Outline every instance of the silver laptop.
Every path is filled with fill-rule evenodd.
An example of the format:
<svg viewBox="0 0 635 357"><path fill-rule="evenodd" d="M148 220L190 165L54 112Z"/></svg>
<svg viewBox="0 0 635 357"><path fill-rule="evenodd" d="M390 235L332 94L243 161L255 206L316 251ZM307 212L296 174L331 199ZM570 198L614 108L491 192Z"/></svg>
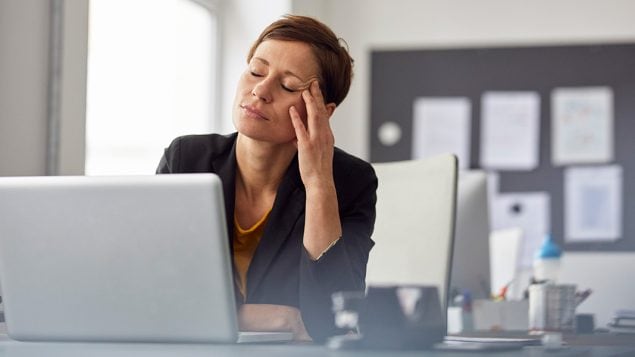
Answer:
<svg viewBox="0 0 635 357"><path fill-rule="evenodd" d="M0 178L0 275L8 334L17 340L65 341L205 342L209 343L254 342L290 340L290 333L238 333L235 301L221 182L217 176L210 174L104 177L30 177Z"/></svg>

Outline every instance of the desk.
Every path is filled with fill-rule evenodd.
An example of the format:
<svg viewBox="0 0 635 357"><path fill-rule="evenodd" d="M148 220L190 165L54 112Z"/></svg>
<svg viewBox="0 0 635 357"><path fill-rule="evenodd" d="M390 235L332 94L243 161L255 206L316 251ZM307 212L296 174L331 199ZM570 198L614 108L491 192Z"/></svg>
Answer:
<svg viewBox="0 0 635 357"><path fill-rule="evenodd" d="M563 334L563 340L570 346L623 346L635 348L635 335L625 334L603 333L595 333L593 334ZM458 334L458 336L473 337L493 337L516 338L532 338L536 335L530 335L525 331L498 331L494 332L488 331L476 331Z"/></svg>
<svg viewBox="0 0 635 357"><path fill-rule="evenodd" d="M317 357L329 356L339 357L373 356L377 357L388 356L402 357L440 356L444 357L467 356L541 356L545 355L554 357L573 356L592 356L635 355L635 346L574 346L555 352L546 352L542 347L527 347L521 350L501 352L485 352L479 353L463 352L419 351L405 351L401 352L389 351L336 351L330 350L323 346L306 344L264 345L213 345L209 344L109 343L65 343L43 342L22 342L10 340L6 335L0 335L0 357L37 357L45 356L58 357L78 356L87 357L125 356L138 357L165 357L169 356L188 357L234 356L241 357L284 357L288 356Z"/></svg>

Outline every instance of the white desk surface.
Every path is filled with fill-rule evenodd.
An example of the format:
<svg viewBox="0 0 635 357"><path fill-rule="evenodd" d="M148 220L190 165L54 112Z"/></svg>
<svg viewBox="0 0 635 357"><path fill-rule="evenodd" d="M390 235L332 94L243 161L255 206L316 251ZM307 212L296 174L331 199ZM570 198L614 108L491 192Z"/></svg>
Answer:
<svg viewBox="0 0 635 357"><path fill-rule="evenodd" d="M405 356L441 356L445 357L464 356L492 356L492 354L502 356L551 356L555 357L584 355L589 356L629 355L635 355L635 347L621 346L574 346L555 352L548 352L540 347L527 347L521 350L500 353L484 351L480 353L464 352L418 351L338 351L330 350L323 346L315 345L272 344L266 345L228 345L194 344L129 343L73 343L51 342L23 342L11 340L7 335L0 335L0 356L36 357L66 357L73 356L90 357L115 356L150 357L177 356L182 357L239 356L251 357L272 356L278 357L293 356L311 357L334 356Z"/></svg>

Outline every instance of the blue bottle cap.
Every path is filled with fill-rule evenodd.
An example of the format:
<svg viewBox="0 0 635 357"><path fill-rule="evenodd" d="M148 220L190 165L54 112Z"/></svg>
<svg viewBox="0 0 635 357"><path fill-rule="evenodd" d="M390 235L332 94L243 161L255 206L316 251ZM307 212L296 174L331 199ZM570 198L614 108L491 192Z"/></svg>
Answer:
<svg viewBox="0 0 635 357"><path fill-rule="evenodd" d="M553 241L551 235L547 234L544 239L541 247L536 253L536 258L543 259L550 259L559 258L561 255L561 251L559 247Z"/></svg>

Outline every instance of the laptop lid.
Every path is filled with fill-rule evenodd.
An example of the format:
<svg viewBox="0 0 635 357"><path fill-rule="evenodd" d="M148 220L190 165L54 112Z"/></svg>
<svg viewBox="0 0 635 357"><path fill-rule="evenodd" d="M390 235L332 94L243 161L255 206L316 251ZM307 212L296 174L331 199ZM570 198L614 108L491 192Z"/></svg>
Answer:
<svg viewBox="0 0 635 357"><path fill-rule="evenodd" d="M235 342L238 336L232 276L221 184L220 178L211 174L109 177L30 177L0 178L0 274L8 333L12 338L24 340L204 342Z"/></svg>

